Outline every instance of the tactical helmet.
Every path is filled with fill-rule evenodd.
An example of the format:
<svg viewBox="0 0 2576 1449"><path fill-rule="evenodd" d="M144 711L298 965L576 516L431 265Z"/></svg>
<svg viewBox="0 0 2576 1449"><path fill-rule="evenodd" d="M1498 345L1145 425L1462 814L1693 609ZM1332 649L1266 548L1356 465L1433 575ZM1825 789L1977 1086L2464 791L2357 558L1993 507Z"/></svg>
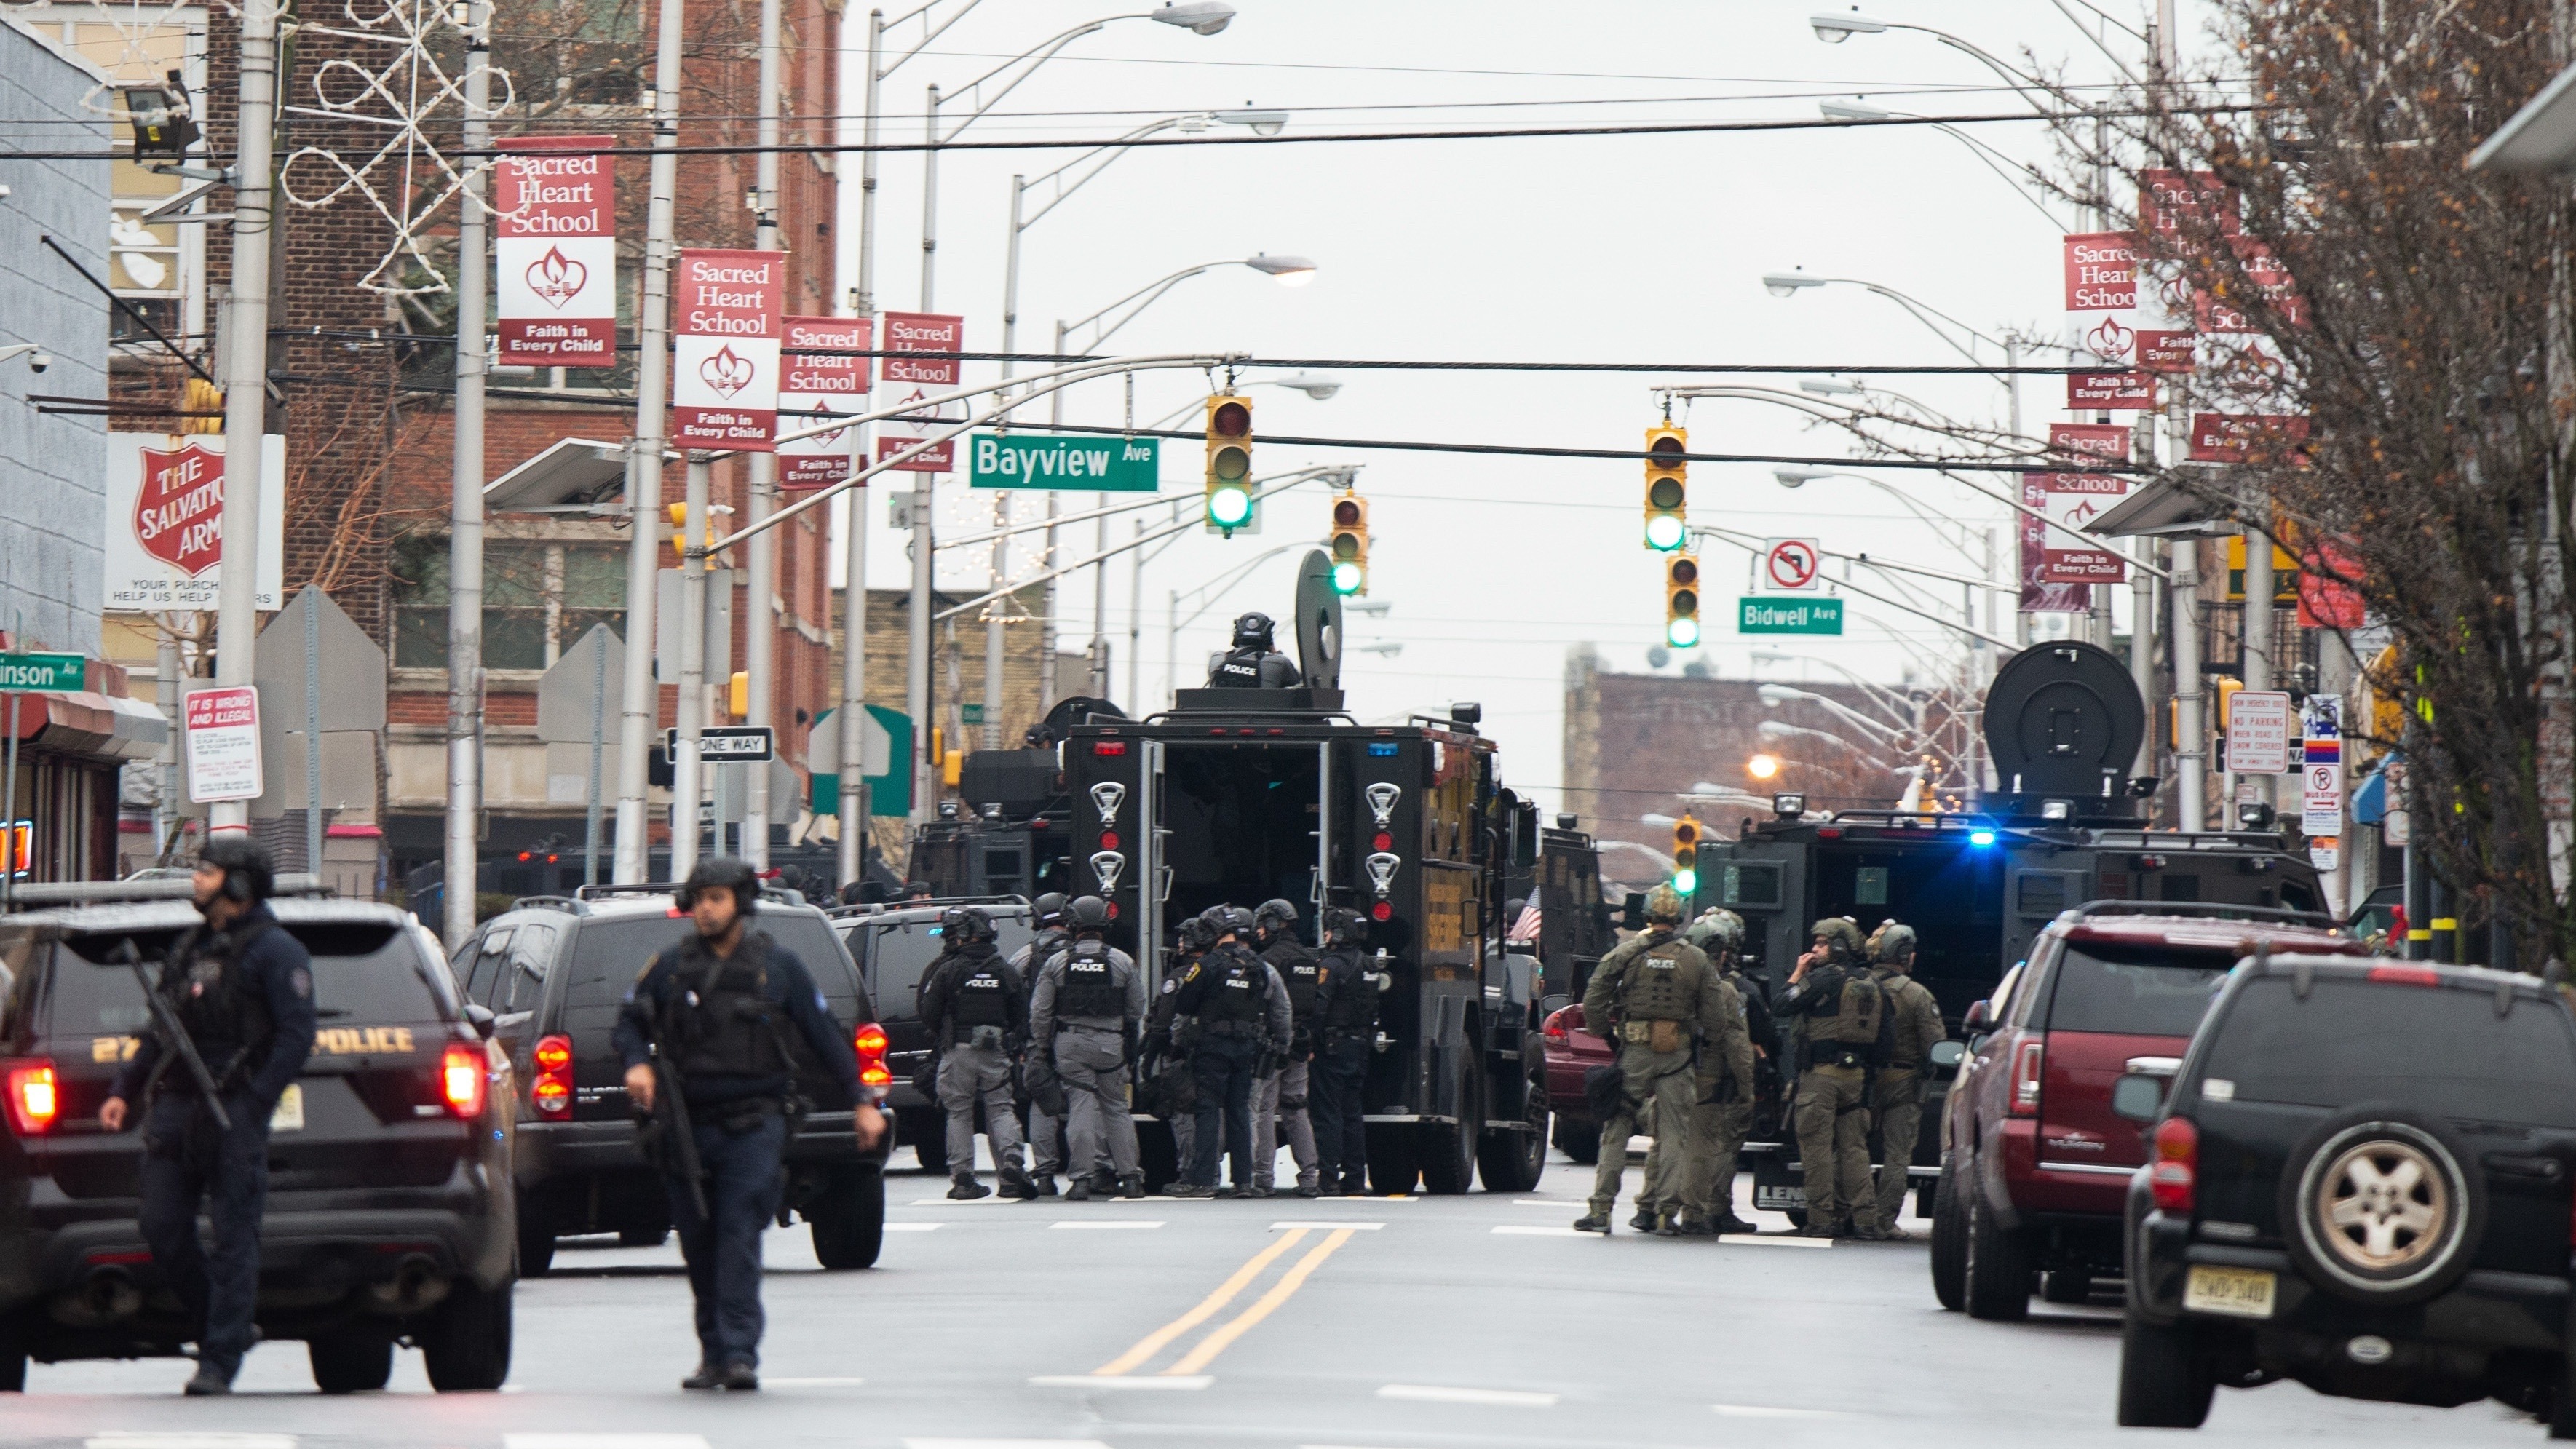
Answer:
<svg viewBox="0 0 2576 1449"><path fill-rule="evenodd" d="M1362 912L1345 907L1328 907L1321 914L1320 921L1324 940L1328 943L1356 944L1364 937L1368 920Z"/></svg>
<svg viewBox="0 0 2576 1449"><path fill-rule="evenodd" d="M1712 909L1693 922L1684 933L1686 940L1711 956L1740 949L1743 931L1741 918L1728 911Z"/></svg>
<svg viewBox="0 0 2576 1449"><path fill-rule="evenodd" d="M994 939L996 930L989 914L980 908L969 906L953 906L944 910L940 918L941 935L947 940L954 942L974 942Z"/></svg>
<svg viewBox="0 0 2576 1449"><path fill-rule="evenodd" d="M1873 959L1882 963L1899 964L1909 961L1917 949L1917 934L1911 926L1891 921L1880 927L1874 943Z"/></svg>
<svg viewBox="0 0 2576 1449"><path fill-rule="evenodd" d="M1048 892L1038 896L1031 905L1036 925L1042 927L1058 924L1063 921L1067 904L1067 896L1058 892Z"/></svg>
<svg viewBox="0 0 2576 1449"><path fill-rule="evenodd" d="M1218 922L1221 933L1230 933L1240 936L1250 933L1255 927L1254 913L1241 907L1228 905L1222 909L1222 914Z"/></svg>
<svg viewBox="0 0 2576 1449"><path fill-rule="evenodd" d="M724 888L731 891L739 916L748 917L754 913L759 878L756 870L746 861L730 856L713 856L701 860L675 894L675 904L683 911L693 911L700 891L710 888Z"/></svg>
<svg viewBox="0 0 2576 1449"><path fill-rule="evenodd" d="M1220 934L1218 927L1204 916L1191 916L1180 921L1176 928L1177 939L1185 949L1203 952L1215 944Z"/></svg>
<svg viewBox="0 0 2576 1449"><path fill-rule="evenodd" d="M1842 964L1854 964L1861 959L1865 948L1861 933L1856 923L1845 917L1828 917L1816 921L1811 929L1811 938L1826 941L1832 960Z"/></svg>
<svg viewBox="0 0 2576 1449"><path fill-rule="evenodd" d="M1256 611L1243 613L1235 622L1233 630L1233 646L1238 648L1255 645L1267 650L1273 646L1274 621L1268 616Z"/></svg>
<svg viewBox="0 0 2576 1449"><path fill-rule="evenodd" d="M1063 913L1066 924L1076 933L1105 931L1110 919L1108 902L1096 895L1085 895L1072 900Z"/></svg>
<svg viewBox="0 0 2576 1449"><path fill-rule="evenodd" d="M215 866L224 872L223 895L245 905L269 898L274 893L275 873L273 858L265 848L246 837L229 835L209 841L198 853L199 864Z"/></svg>
<svg viewBox="0 0 2576 1449"><path fill-rule="evenodd" d="M1253 918L1256 927L1272 930L1294 930L1298 920L1298 911L1294 904L1283 898L1274 898L1265 902L1255 910Z"/></svg>
<svg viewBox="0 0 2576 1449"><path fill-rule="evenodd" d="M1659 884L1645 894L1645 916L1650 923L1677 924L1682 918L1685 908L1680 894L1668 884Z"/></svg>

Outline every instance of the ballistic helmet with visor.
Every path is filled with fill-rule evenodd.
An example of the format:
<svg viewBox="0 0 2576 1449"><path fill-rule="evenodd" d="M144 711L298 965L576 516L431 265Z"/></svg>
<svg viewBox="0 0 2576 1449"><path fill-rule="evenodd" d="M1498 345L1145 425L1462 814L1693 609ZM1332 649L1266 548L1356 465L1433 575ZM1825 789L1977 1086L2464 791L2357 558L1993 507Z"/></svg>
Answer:
<svg viewBox="0 0 2576 1449"><path fill-rule="evenodd" d="M264 847L245 837L225 836L208 842L199 852L198 864L214 866L224 872L222 891L226 898L245 904L267 899L275 892L275 869L273 858Z"/></svg>
<svg viewBox="0 0 2576 1449"><path fill-rule="evenodd" d="M699 861L675 894L675 905L683 911L693 911L701 891L710 888L722 888L731 891L739 915L747 918L754 913L758 887L758 873L749 863L736 857L714 856Z"/></svg>
<svg viewBox="0 0 2576 1449"><path fill-rule="evenodd" d="M948 941L961 943L993 940L997 933L991 918L983 909L970 906L952 906L943 911L940 918L941 935Z"/></svg>
<svg viewBox="0 0 2576 1449"><path fill-rule="evenodd" d="M1102 932L1107 928L1110 918L1108 902L1096 895L1086 895L1073 899L1064 911L1064 919L1069 928L1077 934Z"/></svg>
<svg viewBox="0 0 2576 1449"><path fill-rule="evenodd" d="M1647 892L1645 898L1645 914L1650 923L1668 925L1678 924L1684 913L1684 904L1679 893L1668 884L1659 884Z"/></svg>
<svg viewBox="0 0 2576 1449"><path fill-rule="evenodd" d="M1049 892L1038 896L1031 905L1035 922L1040 928L1063 923L1068 899L1063 893Z"/></svg>

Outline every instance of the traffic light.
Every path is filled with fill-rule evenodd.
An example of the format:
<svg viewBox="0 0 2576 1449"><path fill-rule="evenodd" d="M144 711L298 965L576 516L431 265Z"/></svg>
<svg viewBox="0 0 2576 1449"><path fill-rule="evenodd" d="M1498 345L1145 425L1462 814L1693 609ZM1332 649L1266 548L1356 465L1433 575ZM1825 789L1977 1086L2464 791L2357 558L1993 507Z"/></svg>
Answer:
<svg viewBox="0 0 2576 1449"><path fill-rule="evenodd" d="M1251 478L1252 413L1250 400L1242 395L1216 394L1206 400L1206 526L1228 536L1253 524L1255 508Z"/></svg>
<svg viewBox="0 0 2576 1449"><path fill-rule="evenodd" d="M1667 602L1666 644L1675 649L1694 649L1701 643L1700 606L1700 568L1695 554L1678 552L1668 556L1665 563Z"/></svg>
<svg viewBox="0 0 2576 1449"><path fill-rule="evenodd" d="M1681 548L1686 536L1686 429L1666 423L1647 428L1644 507L1644 540L1647 547L1668 552Z"/></svg>
<svg viewBox="0 0 2576 1449"><path fill-rule="evenodd" d="M1333 588L1340 595L1364 595L1367 590L1368 527L1366 501L1354 492L1343 492L1333 500L1330 542Z"/></svg>
<svg viewBox="0 0 2576 1449"><path fill-rule="evenodd" d="M685 529L687 506L684 501L666 504L666 511L672 531L671 540L674 550L684 566L686 559ZM725 505L714 505L708 509L702 525L701 544L711 546L720 534L719 517L731 514L732 509ZM716 567L716 553L710 552L707 557L707 567Z"/></svg>
<svg viewBox="0 0 2576 1449"><path fill-rule="evenodd" d="M1694 895L1697 886L1696 853L1703 826L1693 818L1686 816L1674 822L1673 831L1673 850L1674 874L1672 882L1674 890L1683 896L1687 905L1689 897Z"/></svg>

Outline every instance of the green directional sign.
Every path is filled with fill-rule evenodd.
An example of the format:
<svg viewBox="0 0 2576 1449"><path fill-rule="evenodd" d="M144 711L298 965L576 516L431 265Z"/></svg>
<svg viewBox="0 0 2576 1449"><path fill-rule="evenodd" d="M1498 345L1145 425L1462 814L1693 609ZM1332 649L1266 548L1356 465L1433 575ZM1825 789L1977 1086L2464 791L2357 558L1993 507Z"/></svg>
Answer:
<svg viewBox="0 0 2576 1449"><path fill-rule="evenodd" d="M970 479L974 488L1061 489L1088 491L1157 491L1159 474L1158 439L1147 437L1075 437L1027 434L975 434L970 437Z"/></svg>
<svg viewBox="0 0 2576 1449"><path fill-rule="evenodd" d="M1740 599L1739 634L1839 635L1843 633L1843 600L1835 597L1793 599L1776 596L1745 596Z"/></svg>
<svg viewBox="0 0 2576 1449"><path fill-rule="evenodd" d="M75 654L0 653L0 690L79 691L85 689L85 658Z"/></svg>

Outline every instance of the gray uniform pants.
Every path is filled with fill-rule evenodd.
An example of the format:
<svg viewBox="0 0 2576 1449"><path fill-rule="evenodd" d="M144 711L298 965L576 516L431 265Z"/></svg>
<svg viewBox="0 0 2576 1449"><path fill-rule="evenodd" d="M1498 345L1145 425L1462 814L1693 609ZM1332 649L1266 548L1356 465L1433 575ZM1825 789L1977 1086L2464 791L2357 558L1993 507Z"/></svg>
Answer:
<svg viewBox="0 0 2576 1449"><path fill-rule="evenodd" d="M1049 1179L1064 1170L1063 1149L1065 1125L1032 1099L1028 1109L1026 1132L1034 1176Z"/></svg>
<svg viewBox="0 0 2576 1449"><path fill-rule="evenodd" d="M1602 1126L1596 1175L1590 1206L1593 1213L1606 1215L1614 1205L1626 1163L1629 1139L1650 1115L1658 1139L1685 1131L1698 1085L1688 1049L1658 1054L1642 1043L1622 1043L1618 1062L1623 1074L1622 1109ZM1639 1194L1640 1203L1677 1207L1686 1200L1680 1177L1687 1152L1666 1149L1657 1158Z"/></svg>
<svg viewBox="0 0 2576 1449"><path fill-rule="evenodd" d="M1809 1227L1837 1227L1847 1222L1857 1208L1874 1201L1866 1142L1868 1119L1864 1073L1860 1068L1812 1066L1799 1079L1793 1119L1804 1176L1805 1210Z"/></svg>
<svg viewBox="0 0 2576 1449"><path fill-rule="evenodd" d="M1871 1085L1871 1108L1882 1139L1883 1159L1876 1178L1872 1220L1881 1228L1895 1227L1909 1184L1908 1168L1913 1160L1921 1126L1922 1109L1918 1068L1882 1068ZM1854 1203L1856 1217L1861 1204Z"/></svg>
<svg viewBox="0 0 2576 1449"><path fill-rule="evenodd" d="M1054 1046L1056 1067L1068 1099L1069 1151L1065 1165L1071 1179L1082 1180L1106 1165L1121 1179L1139 1172L1137 1137L1127 1093L1128 1079L1122 1038L1118 1033L1071 1026L1058 1034Z"/></svg>
<svg viewBox="0 0 2576 1449"><path fill-rule="evenodd" d="M1018 1168L1021 1142L1011 1082L1011 1062L1008 1054L997 1048L953 1044L942 1056L936 1082L939 1100L946 1113L946 1151L952 1178L974 1177L974 1113L979 1101L984 1108L986 1131L997 1168Z"/></svg>
<svg viewBox="0 0 2576 1449"><path fill-rule="evenodd" d="M1319 1159L1308 1109L1310 1063L1293 1061L1278 1073L1255 1079L1253 1094L1254 1130L1253 1155L1253 1186L1267 1191L1274 1183L1277 1150L1283 1125L1297 1171L1297 1185L1303 1188L1318 1184Z"/></svg>

